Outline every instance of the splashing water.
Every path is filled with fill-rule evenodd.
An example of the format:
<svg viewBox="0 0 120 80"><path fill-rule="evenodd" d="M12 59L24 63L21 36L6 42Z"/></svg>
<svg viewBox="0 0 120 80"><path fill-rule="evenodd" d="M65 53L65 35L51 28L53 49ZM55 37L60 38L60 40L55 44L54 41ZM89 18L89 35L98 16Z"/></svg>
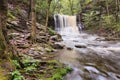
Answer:
<svg viewBox="0 0 120 80"><path fill-rule="evenodd" d="M55 16L54 14L55 26L55 31L56 31L62 35L63 41L67 47L71 47L73 50L70 51L66 49L62 50L60 50L59 59L62 62L72 67L74 71L66 76L65 76L64 80L120 80L120 46L120 42L118 41L102 41L103 38L104 40L104 37L98 37L100 36L84 33L79 33L78 26L77 28L76 21L76 16L72 16L56 14ZM74 45L85 46L84 48L78 48ZM96 39L100 39L101 41L100 41Z"/></svg>
<svg viewBox="0 0 120 80"><path fill-rule="evenodd" d="M79 30L78 29L76 20L76 16L72 16L64 15L56 14L55 16L54 14L55 26L55 31L56 31L62 35L74 35L79 34Z"/></svg>

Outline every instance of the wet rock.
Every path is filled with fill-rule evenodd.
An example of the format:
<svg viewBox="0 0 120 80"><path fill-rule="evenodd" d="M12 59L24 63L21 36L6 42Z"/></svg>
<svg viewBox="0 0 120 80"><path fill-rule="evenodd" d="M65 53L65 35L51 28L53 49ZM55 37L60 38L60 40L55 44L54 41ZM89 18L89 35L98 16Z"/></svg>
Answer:
<svg viewBox="0 0 120 80"><path fill-rule="evenodd" d="M60 35L56 34L57 35L51 36L49 40L52 41L56 41L57 42L62 41L62 39Z"/></svg>
<svg viewBox="0 0 120 80"><path fill-rule="evenodd" d="M46 33L42 31L39 33L39 36L46 36Z"/></svg>
<svg viewBox="0 0 120 80"><path fill-rule="evenodd" d="M27 33L25 37L27 38L25 39L30 39L31 35L29 32L28 35Z"/></svg>
<svg viewBox="0 0 120 80"><path fill-rule="evenodd" d="M19 33L11 33L8 35L14 35L19 36L21 34Z"/></svg>
<svg viewBox="0 0 120 80"><path fill-rule="evenodd" d="M26 36L24 35L19 36L22 38L23 38Z"/></svg>
<svg viewBox="0 0 120 80"><path fill-rule="evenodd" d="M40 36L36 38L36 40L38 43L47 42L48 38L45 36Z"/></svg>
<svg viewBox="0 0 120 80"><path fill-rule="evenodd" d="M46 57L40 57L44 60L46 60L48 58Z"/></svg>
<svg viewBox="0 0 120 80"><path fill-rule="evenodd" d="M40 55L41 53L41 55L45 53L43 52L39 52Z"/></svg>
<svg viewBox="0 0 120 80"><path fill-rule="evenodd" d="M58 41L63 41L62 36L59 34L57 34L58 38Z"/></svg>
<svg viewBox="0 0 120 80"><path fill-rule="evenodd" d="M37 29L45 31L46 29L47 28L43 25L38 23L36 23L37 27Z"/></svg>
<svg viewBox="0 0 120 80"><path fill-rule="evenodd" d="M44 51L43 47L38 47L34 49L37 51Z"/></svg>
<svg viewBox="0 0 120 80"><path fill-rule="evenodd" d="M76 48L88 48L84 45L75 45Z"/></svg>
<svg viewBox="0 0 120 80"><path fill-rule="evenodd" d="M57 41L58 41L58 36L56 35L53 36L52 37L51 35L50 40Z"/></svg>
<svg viewBox="0 0 120 80"><path fill-rule="evenodd" d="M33 55L34 54L35 55L39 55L39 52L38 51L34 51Z"/></svg>
<svg viewBox="0 0 120 80"><path fill-rule="evenodd" d="M34 48L32 48L29 50L29 54L33 54L34 52Z"/></svg>
<svg viewBox="0 0 120 80"><path fill-rule="evenodd" d="M31 45L27 44L19 43L17 44L18 48L20 48L25 49L29 47Z"/></svg>
<svg viewBox="0 0 120 80"><path fill-rule="evenodd" d="M19 21L12 21L11 23L15 25L20 26L18 25Z"/></svg>
<svg viewBox="0 0 120 80"><path fill-rule="evenodd" d="M93 72L99 74L100 73L99 70L98 70L94 67L90 66L86 66L84 67L86 71L87 70L89 72Z"/></svg>
<svg viewBox="0 0 120 80"><path fill-rule="evenodd" d="M41 53L40 52L35 50L35 48L31 48L29 51L29 55L34 55L32 56L37 55L43 54Z"/></svg>
<svg viewBox="0 0 120 80"><path fill-rule="evenodd" d="M69 47L67 47L67 50L73 50L73 48Z"/></svg>
<svg viewBox="0 0 120 80"><path fill-rule="evenodd" d="M45 48L46 52L52 52L53 50L49 48Z"/></svg>
<svg viewBox="0 0 120 80"><path fill-rule="evenodd" d="M17 38L15 37L19 36L21 35L19 33L11 33L8 35L9 39Z"/></svg>
<svg viewBox="0 0 120 80"><path fill-rule="evenodd" d="M58 49L63 49L65 46L65 44L61 43L55 43L53 46L53 48Z"/></svg>
<svg viewBox="0 0 120 80"><path fill-rule="evenodd" d="M73 40L73 42L80 42L77 40Z"/></svg>

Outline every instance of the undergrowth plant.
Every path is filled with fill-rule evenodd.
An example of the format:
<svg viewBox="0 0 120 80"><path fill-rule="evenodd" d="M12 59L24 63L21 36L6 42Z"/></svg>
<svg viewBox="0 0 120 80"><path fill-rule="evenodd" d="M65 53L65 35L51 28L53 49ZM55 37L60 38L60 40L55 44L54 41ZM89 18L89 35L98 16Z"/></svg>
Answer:
<svg viewBox="0 0 120 80"><path fill-rule="evenodd" d="M10 80L23 80L24 78L18 70L14 70L16 71L10 72L10 73L12 77L12 79Z"/></svg>

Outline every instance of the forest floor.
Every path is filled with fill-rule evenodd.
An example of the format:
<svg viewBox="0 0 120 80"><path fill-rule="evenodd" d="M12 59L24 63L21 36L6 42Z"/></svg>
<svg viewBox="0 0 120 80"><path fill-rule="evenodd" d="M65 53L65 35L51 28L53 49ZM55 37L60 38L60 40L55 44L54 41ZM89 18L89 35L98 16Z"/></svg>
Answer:
<svg viewBox="0 0 120 80"><path fill-rule="evenodd" d="M50 29L48 29L48 32L44 33L45 27L39 24L37 26L37 31L36 36L37 34L36 42L34 43L31 42L30 36L30 32L26 32L25 30L22 32L15 31L14 29L9 30L9 36L10 42L13 46L14 45L15 50L18 52L19 59L14 58L13 60L12 60L16 67L16 70L11 72L12 78L11 80L19 79L22 80L22 79L27 80L62 80L65 75L72 70L71 68L67 67L63 64L57 61L55 58L57 55L57 50L59 49L63 49L64 47L64 45L59 44L59 40L60 41L62 40L60 35L56 33Z"/></svg>

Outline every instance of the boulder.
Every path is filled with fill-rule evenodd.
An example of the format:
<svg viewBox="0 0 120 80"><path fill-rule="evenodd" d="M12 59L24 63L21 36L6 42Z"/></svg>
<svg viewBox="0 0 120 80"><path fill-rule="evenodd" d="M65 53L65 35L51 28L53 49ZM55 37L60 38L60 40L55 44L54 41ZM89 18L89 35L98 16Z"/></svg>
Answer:
<svg viewBox="0 0 120 80"><path fill-rule="evenodd" d="M53 46L54 49L62 49L66 46L62 43L55 43Z"/></svg>
<svg viewBox="0 0 120 80"><path fill-rule="evenodd" d="M67 50L73 50L73 48L69 47L67 47Z"/></svg>
<svg viewBox="0 0 120 80"><path fill-rule="evenodd" d="M58 41L58 36L56 35L52 36L50 38L51 41Z"/></svg>
<svg viewBox="0 0 120 80"><path fill-rule="evenodd" d="M42 31L40 31L39 34L39 36L46 36L46 33Z"/></svg>
<svg viewBox="0 0 120 80"><path fill-rule="evenodd" d="M75 45L76 48L88 48L84 45Z"/></svg>
<svg viewBox="0 0 120 80"><path fill-rule="evenodd" d="M56 34L56 35L51 36L49 40L52 41L58 42L62 41L62 37L60 35Z"/></svg>
<svg viewBox="0 0 120 80"><path fill-rule="evenodd" d="M19 43L17 44L18 48L20 48L25 49L29 47L31 45L27 44Z"/></svg>
<svg viewBox="0 0 120 80"><path fill-rule="evenodd" d="M40 36L36 38L36 40L38 43L42 43L42 42L46 43L48 40L49 39L45 36Z"/></svg>

